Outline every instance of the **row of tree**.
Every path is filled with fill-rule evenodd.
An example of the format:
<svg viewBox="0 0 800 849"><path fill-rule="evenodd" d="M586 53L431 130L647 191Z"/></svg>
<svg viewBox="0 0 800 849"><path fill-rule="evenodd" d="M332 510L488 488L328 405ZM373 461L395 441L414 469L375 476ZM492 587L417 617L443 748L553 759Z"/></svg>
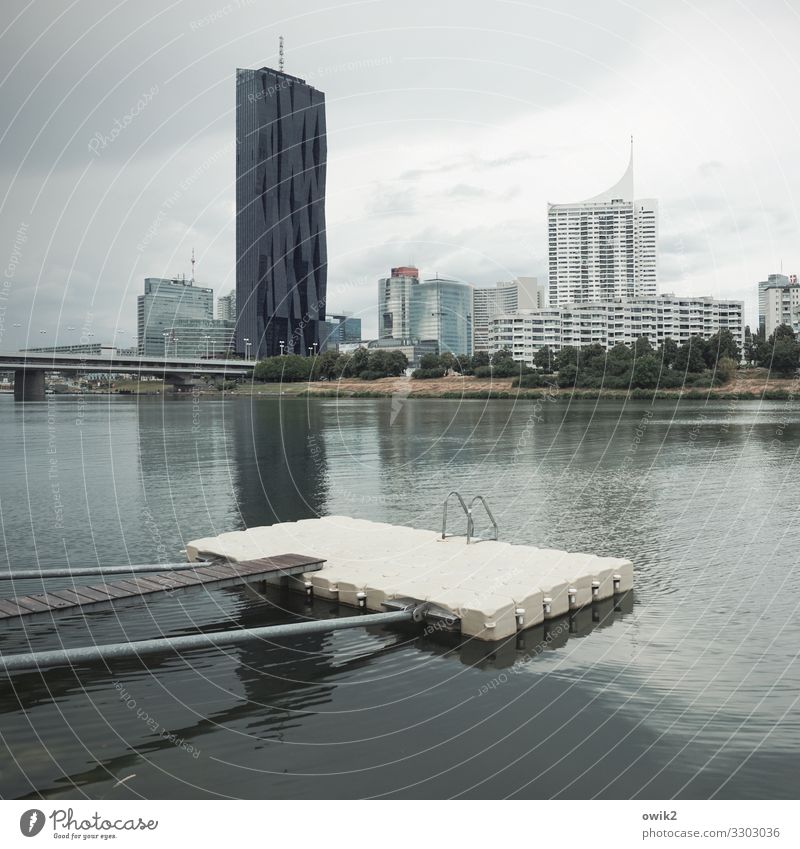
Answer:
<svg viewBox="0 0 800 849"><path fill-rule="evenodd" d="M548 382L547 376L557 375L556 382L562 386L622 388L674 388L682 386L708 386L729 381L741 358L741 351L733 333L722 330L707 340L695 335L682 345L669 338L655 349L646 337L640 337L630 346L620 343L609 351L598 344L582 348L567 346L556 352L545 346L534 355L534 369L515 361L509 351L502 350L490 355L483 352L470 356L448 354L425 354L412 376L417 379L436 378L452 373L486 378L514 377L521 386L536 386ZM408 366L407 357L401 352L360 348L349 354L327 351L316 357L285 355L262 360L255 366L254 377L257 381L277 382L357 378L368 380L402 375ZM744 352L746 362L766 368L775 374L791 375L800 367L800 341L790 327L782 325L767 339L749 336Z"/></svg>
<svg viewBox="0 0 800 849"><path fill-rule="evenodd" d="M661 346L654 348L646 337L639 337L633 345L618 344L609 351L598 343L584 348L566 347L555 353L546 347L539 350L534 358L537 373L520 377L519 386L539 386L546 381L543 375L556 375L548 382L555 382L561 387L604 388L677 388L685 386L709 386L728 382L736 370L740 357L740 350L735 338L728 330L723 330L708 339L694 336L681 346L667 338Z"/></svg>
<svg viewBox="0 0 800 849"><path fill-rule="evenodd" d="M531 371L524 365L514 361L510 352L502 350L490 355L485 352L479 352L472 356L456 355L448 352L440 355L434 354L424 354L420 361L420 367L412 373L412 377L419 379L434 378L442 377L451 372L466 375L473 375L477 377L513 377Z"/></svg>
<svg viewBox="0 0 800 849"><path fill-rule="evenodd" d="M254 380L262 382L293 382L315 380L337 380L343 378L358 378L366 380L402 375L408 366L407 357L402 352L370 351L362 347L350 354L341 354L335 351L326 351L316 357L305 357L293 354L266 358L259 361L254 368Z"/></svg>

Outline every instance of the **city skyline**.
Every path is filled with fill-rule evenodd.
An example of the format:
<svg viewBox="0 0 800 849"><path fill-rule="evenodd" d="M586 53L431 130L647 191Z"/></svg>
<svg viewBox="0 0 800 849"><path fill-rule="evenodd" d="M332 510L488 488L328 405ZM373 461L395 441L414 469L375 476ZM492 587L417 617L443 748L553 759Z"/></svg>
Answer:
<svg viewBox="0 0 800 849"><path fill-rule="evenodd" d="M766 36L751 28L743 11L727 14L724 25L734 47L707 38L709 25L689 10L673 10L655 19L618 9L583 7L575 17L507 8L504 25L580 52L544 84L556 54L547 46L530 53L531 35L504 43L510 64L498 64L493 36L468 41L468 27L480 17L479 7L464 5L464 31L453 31L438 60L428 60L433 43L423 30L412 40L384 30L381 8L366 10L362 38L351 35L351 12L265 26L241 37L247 10L211 25L158 9L162 38L135 60L148 27L104 61L127 69L114 91L79 84L84 72L47 32L31 47L26 62L44 66L46 131L31 107L5 88L11 119L4 135L8 188L3 209L12 268L1 348L15 349L39 342L39 330L90 324L97 337L114 343L115 327L131 332L133 308L142 277L180 271L192 245L197 245L200 275L225 291L233 287L233 125L230 89L235 66L276 64L278 31L287 33L287 69L327 91L330 133L336 148L328 184L330 262L329 301L365 318L365 337L377 334L369 325L375 281L387 264L415 261L426 277L436 272L484 286L525 273L546 279L546 202L600 191L620 172L628 134L637 138L637 170L642 194L658 196L661 206L661 289L745 300L747 324L757 325L756 282L794 263L793 158L780 153L786 134L768 134L769 117L783 112L789 129L793 120L783 79L766 80L753 58ZM100 25L86 36L88 56L101 57L116 41ZM731 99L756 88L761 96L748 99L748 115L730 131ZM77 18L62 21L62 41L83 36ZM26 67L9 43L10 83ZM419 21L435 27L443 13L421 7ZM480 121L474 121L474 92L488 91ZM616 48L618 63L612 73L600 60ZM35 23L22 15L16 25L22 38ZM783 12L772 8L764 13L777 29ZM400 80L425 91L403 96ZM240 37L219 47L228 27ZM600 25L604 12L615 34ZM638 49L624 42L636 34ZM582 134L570 129L579 117Z"/></svg>

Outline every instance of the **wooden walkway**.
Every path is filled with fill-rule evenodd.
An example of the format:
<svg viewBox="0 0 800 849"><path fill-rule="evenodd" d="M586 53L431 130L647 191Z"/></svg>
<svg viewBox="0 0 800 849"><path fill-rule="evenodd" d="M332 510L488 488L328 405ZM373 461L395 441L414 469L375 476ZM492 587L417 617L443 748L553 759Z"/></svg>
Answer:
<svg viewBox="0 0 800 849"><path fill-rule="evenodd" d="M200 565L196 568L160 573L146 573L146 577L138 577L134 574L129 578L115 580L109 583L101 583L0 600L0 620L35 614L66 612L96 604L112 602L156 593L188 588L205 584L213 584L217 587L291 576L321 569L324 560L296 554L285 554L235 563L212 563Z"/></svg>

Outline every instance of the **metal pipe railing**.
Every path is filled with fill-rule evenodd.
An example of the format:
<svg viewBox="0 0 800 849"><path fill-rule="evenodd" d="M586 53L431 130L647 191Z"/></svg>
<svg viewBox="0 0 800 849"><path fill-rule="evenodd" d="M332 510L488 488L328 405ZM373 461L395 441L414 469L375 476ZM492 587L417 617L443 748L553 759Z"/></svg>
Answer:
<svg viewBox="0 0 800 849"><path fill-rule="evenodd" d="M163 564L133 564L129 566L91 567L65 568L60 567L48 570L30 569L12 569L8 571L0 572L0 580L15 580L28 579L115 575L159 572L202 568L209 565L207 562L201 561L189 563L184 561L179 563Z"/></svg>
<svg viewBox="0 0 800 849"><path fill-rule="evenodd" d="M425 605L417 605L398 611L325 620L318 620L257 628L160 638L133 642L91 646L4 656L0 655L0 671L10 672L64 666L75 666L94 662L136 657L167 651L178 652L209 647L218 647L296 636L378 625L385 625L422 620Z"/></svg>

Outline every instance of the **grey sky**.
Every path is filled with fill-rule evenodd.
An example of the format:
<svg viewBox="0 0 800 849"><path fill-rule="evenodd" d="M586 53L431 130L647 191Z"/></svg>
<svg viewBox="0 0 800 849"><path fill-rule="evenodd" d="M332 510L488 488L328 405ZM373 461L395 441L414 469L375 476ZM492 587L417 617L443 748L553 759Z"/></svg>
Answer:
<svg viewBox="0 0 800 849"><path fill-rule="evenodd" d="M771 271L798 269L797 154L798 12L780 0L758 2L491 2L422 0L313 3L253 0L194 2L4 2L6 28L0 37L0 90L4 119L0 132L4 320L0 330L0 349L76 340L84 326L100 341L127 344L135 333L135 301L144 277L188 273L191 250L197 251L197 280L223 294L234 286L234 68L277 64L278 34L286 38L286 69L326 92L328 125L329 308L362 314L366 333L375 332L377 279L395 264L409 263L482 285L523 273L546 277L546 203L591 197L616 181L626 165L630 133L635 136L636 195L660 199L660 291L745 298L751 325L755 314L755 282Z"/></svg>

